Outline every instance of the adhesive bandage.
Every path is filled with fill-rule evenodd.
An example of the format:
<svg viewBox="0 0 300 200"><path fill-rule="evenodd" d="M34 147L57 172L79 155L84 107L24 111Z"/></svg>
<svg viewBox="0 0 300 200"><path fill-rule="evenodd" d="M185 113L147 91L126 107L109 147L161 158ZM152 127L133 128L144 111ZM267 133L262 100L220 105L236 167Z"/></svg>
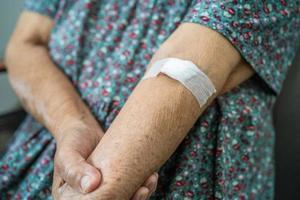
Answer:
<svg viewBox="0 0 300 200"><path fill-rule="evenodd" d="M154 63L146 73L142 80L150 78L155 77L160 73L162 73L178 81L182 84L194 95L198 102L201 107L207 102L208 98L212 96L216 91L216 90L213 84L210 80L193 62L176 58L167 58L158 61Z"/></svg>

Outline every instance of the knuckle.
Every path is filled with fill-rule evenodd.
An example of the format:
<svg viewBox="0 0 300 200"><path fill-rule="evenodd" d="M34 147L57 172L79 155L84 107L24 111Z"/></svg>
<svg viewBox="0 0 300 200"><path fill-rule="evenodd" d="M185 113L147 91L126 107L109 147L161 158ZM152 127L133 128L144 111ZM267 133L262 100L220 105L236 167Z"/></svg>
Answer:
<svg viewBox="0 0 300 200"><path fill-rule="evenodd" d="M61 175L63 174L68 175L70 174L71 175L75 173L74 170L74 169L76 166L72 161L71 163L70 156L67 154L62 150L61 150L57 152L54 159L54 164L56 168L58 173Z"/></svg>
<svg viewBox="0 0 300 200"><path fill-rule="evenodd" d="M74 167L68 166L70 167L65 167L64 170L65 177L69 179L70 178L74 177L75 174L76 176L76 169L75 171Z"/></svg>
<svg viewBox="0 0 300 200"><path fill-rule="evenodd" d="M70 185L73 186L75 186L80 183L80 179L82 174L81 166L79 161L77 161L81 159L73 159L76 158L69 153L71 152L67 152L63 149L59 149L61 150L57 151L54 159L54 168L57 174L66 182Z"/></svg>
<svg viewBox="0 0 300 200"><path fill-rule="evenodd" d="M57 173L61 174L64 170L65 172L65 163L64 159L61 158L60 154L56 154L55 158L54 159L54 167L57 172Z"/></svg>

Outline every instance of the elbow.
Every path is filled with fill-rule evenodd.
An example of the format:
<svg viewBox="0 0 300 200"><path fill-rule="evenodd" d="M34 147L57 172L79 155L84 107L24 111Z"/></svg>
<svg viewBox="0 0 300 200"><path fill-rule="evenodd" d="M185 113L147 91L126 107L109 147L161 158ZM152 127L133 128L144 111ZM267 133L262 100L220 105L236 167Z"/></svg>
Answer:
<svg viewBox="0 0 300 200"><path fill-rule="evenodd" d="M16 34L13 34L8 43L5 50L4 59L4 63L9 71L14 65L14 63L19 61L23 59L24 58L26 58L31 49L36 46L41 46L40 43L36 42L39 41L33 37L27 37L20 35L21 36L16 36Z"/></svg>
<svg viewBox="0 0 300 200"><path fill-rule="evenodd" d="M14 56L14 51L13 49L15 48L13 44L10 43L12 42L9 42L6 47L4 54L4 64L8 70L8 66L10 66L10 63Z"/></svg>
<svg viewBox="0 0 300 200"><path fill-rule="evenodd" d="M22 45L20 42L16 42L11 40L7 45L4 54L4 63L8 71L12 68L14 61L16 61L18 59L18 55L20 51L20 49Z"/></svg>
<svg viewBox="0 0 300 200"><path fill-rule="evenodd" d="M11 39L7 45L5 50L4 59L4 63L8 71L8 73L12 72L18 66L26 60L31 57L31 53L34 48L39 46L32 42L28 42L23 40L19 40Z"/></svg>

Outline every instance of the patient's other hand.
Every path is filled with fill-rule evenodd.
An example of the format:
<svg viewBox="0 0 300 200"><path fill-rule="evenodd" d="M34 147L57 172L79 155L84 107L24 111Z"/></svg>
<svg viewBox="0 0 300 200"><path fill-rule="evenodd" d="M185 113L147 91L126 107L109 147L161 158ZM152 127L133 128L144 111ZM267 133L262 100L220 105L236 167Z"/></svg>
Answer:
<svg viewBox="0 0 300 200"><path fill-rule="evenodd" d="M90 164L87 160L102 138L104 134L97 121L92 118L88 117L80 123L69 123L60 126L65 128L60 131L62 136L58 139L56 139L57 145L54 166L54 173L52 191L53 199L80 199L87 197L86 199L91 199L91 196L96 195L99 187L103 189L101 185L101 173L99 169ZM156 188L158 177L157 172L149 177L145 183L135 192L132 199L136 200L147 199ZM102 194L100 199L104 198Z"/></svg>
<svg viewBox="0 0 300 200"><path fill-rule="evenodd" d="M56 176L60 176L59 177L62 183L64 182L68 183L71 187L79 192L83 193L87 193L92 191L98 187L101 181L101 174L99 170L95 167L88 163L86 160L95 148L100 141L104 133L102 131L98 123L94 120L89 120L89 122L85 122L68 125L64 125L65 129L60 131L62 136L56 140L57 146L54 163L54 167L56 172Z"/></svg>
<svg viewBox="0 0 300 200"><path fill-rule="evenodd" d="M56 171L54 171L53 187L52 188L53 192L52 193L55 200L117 200L120 196L114 193L118 192L113 190L112 190L106 187L107 186L101 187L90 193L85 193L87 194L80 193L65 183L63 184L62 185L61 178L58 176ZM131 199L132 200L148 200L152 194L156 189L158 180L158 174L154 172L143 184L135 193ZM122 200L126 200L124 199L119 199Z"/></svg>

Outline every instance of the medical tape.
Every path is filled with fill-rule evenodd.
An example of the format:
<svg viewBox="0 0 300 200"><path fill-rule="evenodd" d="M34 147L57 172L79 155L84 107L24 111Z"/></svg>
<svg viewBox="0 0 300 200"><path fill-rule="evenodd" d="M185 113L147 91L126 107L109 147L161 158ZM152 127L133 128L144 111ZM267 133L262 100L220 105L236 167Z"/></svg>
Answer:
<svg viewBox="0 0 300 200"><path fill-rule="evenodd" d="M204 105L207 101L216 91L215 87L211 81L203 71L196 66L193 62L176 58L167 58L155 62L146 73L142 79L143 80L150 78L156 77L159 73L163 73L169 77L178 81L188 89L195 97L199 103L200 107Z"/></svg>

